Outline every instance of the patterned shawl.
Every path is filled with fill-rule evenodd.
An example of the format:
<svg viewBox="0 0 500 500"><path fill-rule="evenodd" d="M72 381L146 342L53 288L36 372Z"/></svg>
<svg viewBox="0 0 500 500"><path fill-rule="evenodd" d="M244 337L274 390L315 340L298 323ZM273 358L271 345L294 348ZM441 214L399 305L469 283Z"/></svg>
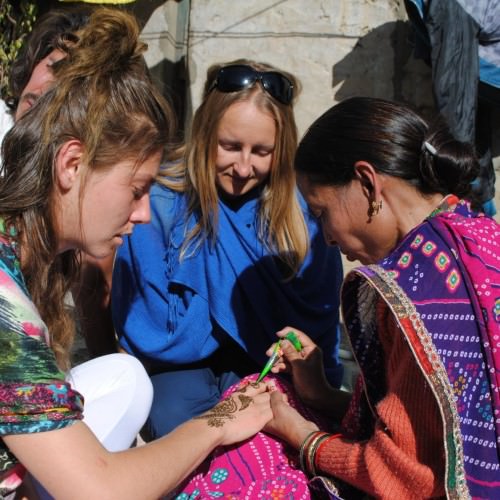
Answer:
<svg viewBox="0 0 500 500"><path fill-rule="evenodd" d="M448 498L500 498L500 282L500 228L493 219L472 212L466 203L450 196L427 220L410 232L396 250L378 265L357 268L347 276L343 290L344 315L354 349L362 369L366 386L362 387L361 376L355 396L358 402L358 411L350 414L348 427L351 434L359 438L373 429L373 417L368 403L361 393L364 388L373 407L384 396L381 350L377 335L374 306L377 300L383 299L392 311L419 367L433 391L442 416L444 432L443 441L446 458L446 489Z"/></svg>

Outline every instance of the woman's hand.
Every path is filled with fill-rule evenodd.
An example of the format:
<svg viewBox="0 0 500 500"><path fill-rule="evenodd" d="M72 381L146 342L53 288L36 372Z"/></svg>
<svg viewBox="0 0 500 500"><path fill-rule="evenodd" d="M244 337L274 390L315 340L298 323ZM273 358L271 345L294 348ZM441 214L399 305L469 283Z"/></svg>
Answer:
<svg viewBox="0 0 500 500"><path fill-rule="evenodd" d="M277 390L271 391L271 405L273 413L273 419L267 423L264 429L267 432L276 436L298 449L303 441L310 432L318 430L318 426L313 422L307 420L296 410L289 405L285 395Z"/></svg>
<svg viewBox="0 0 500 500"><path fill-rule="evenodd" d="M299 353L289 340L283 339L281 346L281 356L271 370L275 373L284 372L291 373L295 390L304 403L312 407L320 409L324 406L324 400L330 397L333 389L327 381L324 369L322 351L306 334L292 327L287 327L277 332L277 335L281 338L285 337L288 332L293 331L302 345L302 349ZM274 344L267 352L269 356L274 348Z"/></svg>
<svg viewBox="0 0 500 500"><path fill-rule="evenodd" d="M223 434L221 445L227 445L239 442L252 436L262 429L266 423L270 421L273 416L270 404L270 394L266 383L261 382L259 383L250 383L243 386L228 397L221 401L210 410L195 418L196 419L204 419L209 427L221 428Z"/></svg>

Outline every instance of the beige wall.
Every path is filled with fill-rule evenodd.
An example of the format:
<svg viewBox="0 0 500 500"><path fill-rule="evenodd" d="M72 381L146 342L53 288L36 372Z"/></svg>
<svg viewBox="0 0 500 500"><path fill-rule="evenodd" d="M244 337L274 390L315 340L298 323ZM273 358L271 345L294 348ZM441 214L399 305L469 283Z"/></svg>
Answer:
<svg viewBox="0 0 500 500"><path fill-rule="evenodd" d="M362 94L393 98L407 94L408 98L423 106L431 104L430 95L413 84L428 77L428 69L418 64L411 58L409 46L393 49L395 36L404 37L401 32L405 14L402 2L393 0L255 0L251 2L240 0L191 0L188 56L190 87L194 107L198 104L204 77L208 66L215 62L223 62L242 57L268 62L294 73L303 83L303 91L296 105L297 122L301 133L318 116L336 101L355 94ZM395 69L396 58L405 60Z"/></svg>
<svg viewBox="0 0 500 500"><path fill-rule="evenodd" d="M183 111L187 120L198 105L207 68L213 63L224 62L243 57L268 62L295 74L302 82L303 90L296 104L296 116L300 134L304 132L311 122L334 103L352 95L368 95L409 102L427 114L433 111L430 70L423 62L414 58L411 45L411 32L402 0L251 0L168 0L154 8L142 32L150 46L147 63L154 68L159 82L178 91L181 84L187 93L175 101L182 100ZM500 155L500 117L496 117L494 155ZM497 206L500 210L500 158L497 158ZM142 4L150 6L152 0L138 0L136 10L144 10ZM173 77L180 79L181 83L171 81Z"/></svg>

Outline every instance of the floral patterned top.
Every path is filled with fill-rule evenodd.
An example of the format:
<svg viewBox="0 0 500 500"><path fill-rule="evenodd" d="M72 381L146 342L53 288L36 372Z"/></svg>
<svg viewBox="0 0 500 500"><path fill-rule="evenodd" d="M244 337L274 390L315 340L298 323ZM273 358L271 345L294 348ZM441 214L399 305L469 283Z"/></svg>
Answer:
<svg viewBox="0 0 500 500"><path fill-rule="evenodd" d="M9 450L1 437L5 435L48 431L65 427L82 418L83 398L65 380L65 375L58 367L53 353L48 344L48 331L29 295L21 270L14 239L15 231L5 227L4 221L0 217L0 427L0 498L12 491L21 483L25 471Z"/></svg>

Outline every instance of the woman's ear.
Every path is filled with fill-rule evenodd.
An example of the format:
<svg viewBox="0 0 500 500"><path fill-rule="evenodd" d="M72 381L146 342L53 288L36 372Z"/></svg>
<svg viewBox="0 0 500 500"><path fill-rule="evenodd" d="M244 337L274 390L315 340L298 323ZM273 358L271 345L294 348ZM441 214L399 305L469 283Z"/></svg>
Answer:
<svg viewBox="0 0 500 500"><path fill-rule="evenodd" d="M81 163L83 155L83 145L78 139L71 139L63 144L59 149L56 155L55 162L55 170L56 184L63 192L68 191L74 186L81 172Z"/></svg>
<svg viewBox="0 0 500 500"><path fill-rule="evenodd" d="M356 177L360 182L363 192L370 203L374 201L380 200L381 194L381 185L379 175L374 168L371 163L364 161L357 161L354 166L355 174Z"/></svg>
<svg viewBox="0 0 500 500"><path fill-rule="evenodd" d="M367 222L371 222L373 217L379 214L379 213L382 208L382 188L383 180L379 174L376 171L371 163L364 161L359 161L354 164L355 176L359 181L361 186L362 192L366 199L367 203Z"/></svg>

